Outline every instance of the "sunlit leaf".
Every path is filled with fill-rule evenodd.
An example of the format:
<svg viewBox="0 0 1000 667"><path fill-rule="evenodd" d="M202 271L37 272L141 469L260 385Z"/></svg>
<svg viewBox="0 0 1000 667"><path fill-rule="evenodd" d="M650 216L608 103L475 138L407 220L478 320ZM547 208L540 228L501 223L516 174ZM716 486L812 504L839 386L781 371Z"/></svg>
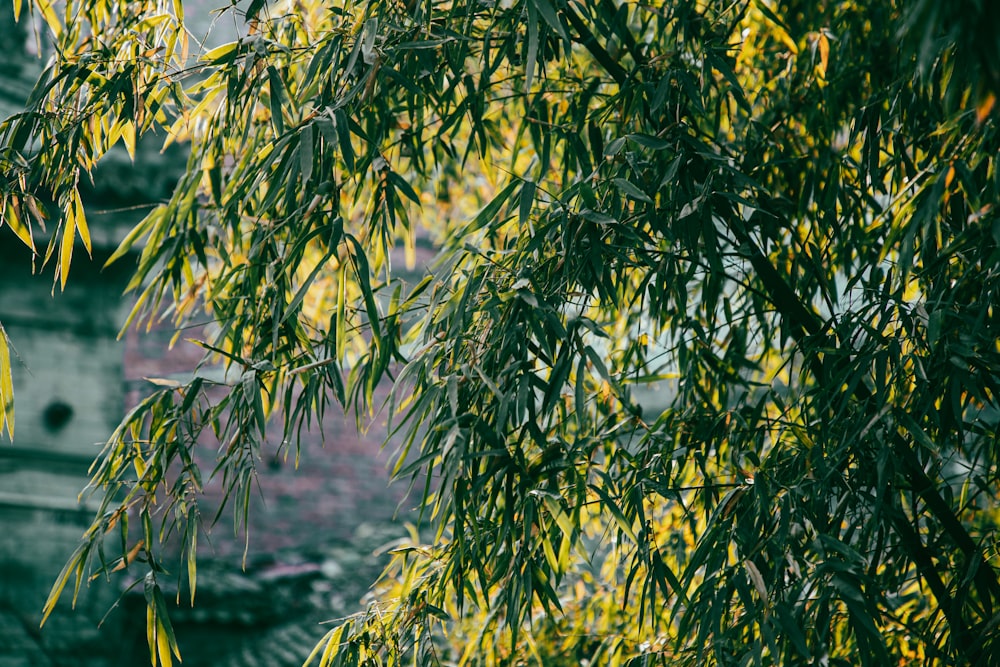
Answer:
<svg viewBox="0 0 1000 667"><path fill-rule="evenodd" d="M2 405L2 412L0 422L0 432L6 429L8 437L13 442L14 430L14 395L12 375L11 356L9 350L9 344L5 330L0 324L0 405Z"/></svg>

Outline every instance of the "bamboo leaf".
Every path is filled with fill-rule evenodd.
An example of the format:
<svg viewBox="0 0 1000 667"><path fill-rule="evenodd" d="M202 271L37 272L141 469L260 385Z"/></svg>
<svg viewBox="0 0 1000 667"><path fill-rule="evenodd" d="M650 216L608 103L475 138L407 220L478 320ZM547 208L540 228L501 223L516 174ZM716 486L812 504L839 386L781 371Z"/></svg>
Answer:
<svg viewBox="0 0 1000 667"><path fill-rule="evenodd" d="M252 0L246 10L246 14L245 18L248 23L258 18L258 13L266 6L266 0Z"/></svg>
<svg viewBox="0 0 1000 667"><path fill-rule="evenodd" d="M75 189L73 192L73 200L72 204L73 210L73 214L77 230L89 256L92 256L91 238L82 201L80 197L79 190Z"/></svg>
<svg viewBox="0 0 1000 667"><path fill-rule="evenodd" d="M63 30L62 22L56 13L52 3L48 0L37 0L36 5L47 25L57 39L62 34Z"/></svg>
<svg viewBox="0 0 1000 667"><path fill-rule="evenodd" d="M201 61L214 65L221 65L233 62L239 54L240 42L230 42L214 48L203 54L200 58Z"/></svg>
<svg viewBox="0 0 1000 667"><path fill-rule="evenodd" d="M538 57L538 38L537 7L534 2L527 2L528 23L526 27L527 31L527 46L525 58L524 91L526 94L530 92Z"/></svg>
<svg viewBox="0 0 1000 667"><path fill-rule="evenodd" d="M744 566L751 581L762 601L768 600L768 592L763 578L757 566L750 560L746 559L744 562Z"/></svg>
<svg viewBox="0 0 1000 667"><path fill-rule="evenodd" d="M80 545L63 567L56 579L50 591L42 610L42 618L39 626L43 626L54 610L64 589L70 578L82 565L87 553L86 549L86 545Z"/></svg>
<svg viewBox="0 0 1000 667"><path fill-rule="evenodd" d="M309 183L312 175L314 160L314 126L310 123L303 126L299 132L299 145L298 149L300 165L300 172L303 184Z"/></svg>
<svg viewBox="0 0 1000 667"><path fill-rule="evenodd" d="M464 233L468 234L485 226L492 222L506 202L516 189L519 183L512 181L505 186L476 216L466 228Z"/></svg>
<svg viewBox="0 0 1000 667"><path fill-rule="evenodd" d="M71 263L74 243L76 234L76 217L75 206L70 206L67 210L60 245L59 261L57 266L60 283L60 288L64 290L67 281Z"/></svg>
<svg viewBox="0 0 1000 667"><path fill-rule="evenodd" d="M32 235L31 226L24 221L20 212L18 202L15 198L12 197L4 202L4 207L2 213L3 222L7 224L18 238L33 252L36 252Z"/></svg>
<svg viewBox="0 0 1000 667"><path fill-rule="evenodd" d="M370 270L364 250L360 243L352 235L345 235L345 239L355 248L352 257L355 264L355 271L362 294L368 318L368 323L373 333L373 339L377 345L381 337L380 315L376 303L374 292L370 283Z"/></svg>
<svg viewBox="0 0 1000 667"><path fill-rule="evenodd" d="M11 361L7 335L2 325L0 325L0 406L2 406L2 413L0 413L0 432L6 429L9 439L13 442L14 430L14 396Z"/></svg>
<svg viewBox="0 0 1000 667"><path fill-rule="evenodd" d="M614 178L613 181L620 191L632 198L647 203L653 203L651 198L641 190L638 186L623 178Z"/></svg>
<svg viewBox="0 0 1000 667"><path fill-rule="evenodd" d="M638 539L631 522L624 515L616 502L611 497L606 490L599 485L592 484L588 486L599 495L602 505L611 515L619 529L627 537L635 544L639 543Z"/></svg>
<svg viewBox="0 0 1000 667"><path fill-rule="evenodd" d="M190 605L194 607L197 583L197 535L198 531L197 516L193 512L189 514L187 530L188 530L189 540L187 551L187 569L188 581L190 592Z"/></svg>
<svg viewBox="0 0 1000 667"><path fill-rule="evenodd" d="M288 98L284 83L278 70L273 66L268 66L267 70L269 85L269 102L271 114L271 121L274 126L275 134L279 136L284 133L285 128L283 112L283 108L289 105Z"/></svg>
<svg viewBox="0 0 1000 667"><path fill-rule="evenodd" d="M547 24L558 34L561 39L565 40L569 39L564 27L551 3L547 0L529 0L530 5L535 7Z"/></svg>

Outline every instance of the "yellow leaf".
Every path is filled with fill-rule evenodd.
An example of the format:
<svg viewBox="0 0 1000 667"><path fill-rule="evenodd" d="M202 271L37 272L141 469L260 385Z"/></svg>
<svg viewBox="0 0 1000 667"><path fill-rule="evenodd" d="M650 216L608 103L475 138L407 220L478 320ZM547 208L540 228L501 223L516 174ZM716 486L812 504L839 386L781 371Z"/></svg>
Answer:
<svg viewBox="0 0 1000 667"><path fill-rule="evenodd" d="M157 653L155 649L156 645L156 623L154 607L152 601L147 602L147 621L146 625L147 643L150 649L150 660L152 667L157 667Z"/></svg>
<svg viewBox="0 0 1000 667"><path fill-rule="evenodd" d="M126 121L122 123L121 132L121 139L131 160L134 162L135 156L136 133L134 124L130 121Z"/></svg>
<svg viewBox="0 0 1000 667"><path fill-rule="evenodd" d="M144 375L143 379L155 385L163 387L175 388L180 386L181 384L179 381L166 378L150 377L145 377Z"/></svg>
<svg viewBox="0 0 1000 667"><path fill-rule="evenodd" d="M612 395L611 386L606 380L602 380L600 384L599 391L599 395L602 401L606 401L610 399Z"/></svg>
<svg viewBox="0 0 1000 667"><path fill-rule="evenodd" d="M559 562L551 543L551 540L543 538L542 543L544 554L549 565L554 571L559 571L560 567Z"/></svg>
<svg viewBox="0 0 1000 667"><path fill-rule="evenodd" d="M335 641L336 637L332 636L332 633L327 635L328 639L324 638L327 642L320 661L320 667L327 667L331 664L339 644L339 642Z"/></svg>
<svg viewBox="0 0 1000 667"><path fill-rule="evenodd" d="M212 49L201 56L200 61L216 64L230 60L235 57L234 53L239 46L239 42L230 42Z"/></svg>
<svg viewBox="0 0 1000 667"><path fill-rule="evenodd" d="M96 87L103 86L109 83L109 79L98 72L92 70L87 73L86 80L89 85Z"/></svg>
<svg viewBox="0 0 1000 667"><path fill-rule="evenodd" d="M322 650L324 658L329 650L331 643L335 644L333 635L340 632L340 628L335 628L327 633L315 646L312 651L302 664L306 667L311 664ZM321 658L321 666L322 662L323 658Z"/></svg>
<svg viewBox="0 0 1000 667"><path fill-rule="evenodd" d="M35 253L35 248L30 226L26 225L21 218L20 208L18 200L12 197L3 212L3 219L19 239Z"/></svg>
<svg viewBox="0 0 1000 667"><path fill-rule="evenodd" d="M146 591L151 594L147 599L147 639L152 639L150 646L151 658L154 665L157 661L165 667L171 667L174 655L180 661L181 656L159 587L153 584L151 591Z"/></svg>
<svg viewBox="0 0 1000 667"><path fill-rule="evenodd" d="M825 79L828 68L830 48L828 39L824 33L820 33L819 37L818 46L820 57L821 74Z"/></svg>
<svg viewBox="0 0 1000 667"><path fill-rule="evenodd" d="M60 252L58 268L61 284L61 290L65 288L72 259L72 255L76 229L76 223L74 210L75 206L71 206L67 209L64 229L60 247Z"/></svg>
<svg viewBox="0 0 1000 667"><path fill-rule="evenodd" d="M135 28L136 31L149 30L158 26L166 21L171 19L171 15L163 13L144 18ZM150 49L140 55L143 57L151 57L156 51L156 49Z"/></svg>
<svg viewBox="0 0 1000 667"><path fill-rule="evenodd" d="M142 459L140 454L132 459L135 470L136 471L137 479L141 481L143 478L146 467L145 461Z"/></svg>
<svg viewBox="0 0 1000 667"><path fill-rule="evenodd" d="M103 127L100 116L96 114L89 119L89 127L91 134L91 141L98 153L103 152L105 149L103 142L104 138Z"/></svg>
<svg viewBox="0 0 1000 667"><path fill-rule="evenodd" d="M134 561L140 551L145 545L144 539L140 539L119 562L111 571L113 572L123 570ZM95 578L100 576L99 572L95 577Z"/></svg>
<svg viewBox="0 0 1000 667"><path fill-rule="evenodd" d="M989 93L977 104L976 113L977 123L982 124L988 118L996 103L996 97L994 93Z"/></svg>
<svg viewBox="0 0 1000 667"><path fill-rule="evenodd" d="M73 209L74 207L74 217L77 229L79 231L80 237L87 251L88 256L92 256L91 239L84 209L78 189L74 193Z"/></svg>
<svg viewBox="0 0 1000 667"><path fill-rule="evenodd" d="M798 47L796 43L788 33L783 22L767 5L763 0L760 0L756 5L763 13L771 27L774 36L780 41L784 43L793 54L798 54Z"/></svg>
<svg viewBox="0 0 1000 667"><path fill-rule="evenodd" d="M157 651L160 663L164 667L172 667L172 657L169 636L162 622L157 617L155 630Z"/></svg>
<svg viewBox="0 0 1000 667"><path fill-rule="evenodd" d="M81 557L80 550L79 546L73 556L64 566L52 587L43 609L43 615L39 626L43 626L55 607L73 571L76 561Z"/></svg>
<svg viewBox="0 0 1000 667"><path fill-rule="evenodd" d="M197 576L196 558L197 546L197 524L193 522L189 523L191 527L191 538L187 556L187 565L191 604L193 608L195 599Z"/></svg>
<svg viewBox="0 0 1000 667"><path fill-rule="evenodd" d="M13 441L14 425L14 400L12 375L9 350L6 333L0 325L0 405L2 405L2 413L0 413L0 433L5 425L9 438Z"/></svg>
<svg viewBox="0 0 1000 667"><path fill-rule="evenodd" d="M780 26L774 23L774 31L776 35L788 48L793 54L798 54L798 46L788 33Z"/></svg>
<svg viewBox="0 0 1000 667"><path fill-rule="evenodd" d="M59 37L62 32L62 24L55 11L52 4L49 0L38 0L37 5L38 8L54 36Z"/></svg>

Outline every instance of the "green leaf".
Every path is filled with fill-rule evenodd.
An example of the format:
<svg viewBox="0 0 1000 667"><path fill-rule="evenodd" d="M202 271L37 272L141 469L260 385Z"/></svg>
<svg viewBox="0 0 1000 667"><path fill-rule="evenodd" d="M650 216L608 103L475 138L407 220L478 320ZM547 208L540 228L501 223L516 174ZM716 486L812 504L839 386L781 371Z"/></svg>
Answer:
<svg viewBox="0 0 1000 667"><path fill-rule="evenodd" d="M619 220L600 212L588 209L584 209L579 212L580 217L593 223L600 225L618 224Z"/></svg>
<svg viewBox="0 0 1000 667"><path fill-rule="evenodd" d="M140 238L150 232L156 225L160 217L164 212L164 207L158 207L149 214L128 233L105 263L103 268L106 268L129 252Z"/></svg>
<svg viewBox="0 0 1000 667"><path fill-rule="evenodd" d="M665 140L652 135L635 133L627 135L627 139L643 147L658 151L670 148L671 143Z"/></svg>
<svg viewBox="0 0 1000 667"><path fill-rule="evenodd" d="M314 131L312 123L303 126L299 132L299 143L298 150L300 166L300 172L303 184L309 184L312 175L314 160L314 143L313 139Z"/></svg>
<svg viewBox="0 0 1000 667"><path fill-rule="evenodd" d="M588 485L601 499L602 505L611 515L620 531L635 544L640 544L632 524L625 516L615 501L602 486L594 484Z"/></svg>
<svg viewBox="0 0 1000 667"><path fill-rule="evenodd" d="M283 113L283 108L289 105L288 97L284 83L278 70L273 66L268 66L267 71L270 91L269 100L271 115L271 120L275 130L276 135L280 136L284 133L285 127Z"/></svg>
<svg viewBox="0 0 1000 667"><path fill-rule="evenodd" d="M513 181L505 186L476 216L467 226L464 231L466 235L490 224L496 217L506 202L517 188L519 182Z"/></svg>
<svg viewBox="0 0 1000 667"><path fill-rule="evenodd" d="M527 3L528 22L526 27L527 33L527 46L525 58L524 90L525 94L530 93L533 78L538 56L538 42L537 5L531 0Z"/></svg>
<svg viewBox="0 0 1000 667"><path fill-rule="evenodd" d="M266 5L266 0L252 0L246 10L245 20L248 22L255 20L260 12Z"/></svg>
<svg viewBox="0 0 1000 667"><path fill-rule="evenodd" d="M523 226L527 223L534 203L536 188L534 181L525 181L521 190L519 197L519 224Z"/></svg>
<svg viewBox="0 0 1000 667"><path fill-rule="evenodd" d="M624 178L614 178L613 181L620 191L633 199L647 203L653 203L651 198L643 192L640 188Z"/></svg>
<svg viewBox="0 0 1000 667"><path fill-rule="evenodd" d="M555 10L549 0L528 0L529 6L533 6L538 12L549 26L558 34L561 39L568 41L569 38Z"/></svg>
<svg viewBox="0 0 1000 667"><path fill-rule="evenodd" d="M355 155L351 139L351 132L348 119L345 112L339 108L334 115L337 134L339 142L340 152L341 158L344 162L349 172L355 171Z"/></svg>
<svg viewBox="0 0 1000 667"><path fill-rule="evenodd" d="M603 153L604 157L612 157L617 155L624 146L627 139L627 137L618 137L607 144Z"/></svg>
<svg viewBox="0 0 1000 667"><path fill-rule="evenodd" d="M779 603L775 606L777 613L777 619L780 626L785 635L790 639L795 648L799 653L800 657L808 659L810 654L804 633L802 629L803 625L799 620L794 617L786 604Z"/></svg>
<svg viewBox="0 0 1000 667"><path fill-rule="evenodd" d="M387 172L388 180L410 200L419 206L421 205L420 197L410 184L395 171L391 170Z"/></svg>
<svg viewBox="0 0 1000 667"><path fill-rule="evenodd" d="M721 73L730 85L729 91L740 106L748 113L752 113L752 109L745 96L743 89L732 68L724 57L718 56L711 52L707 52L706 57L707 61L713 69Z"/></svg>
<svg viewBox="0 0 1000 667"><path fill-rule="evenodd" d="M381 338L380 316L370 282L371 273L363 247L353 236L345 234L345 239L355 248L351 256L355 264L355 272L358 279L368 318L368 323L372 330L376 346Z"/></svg>

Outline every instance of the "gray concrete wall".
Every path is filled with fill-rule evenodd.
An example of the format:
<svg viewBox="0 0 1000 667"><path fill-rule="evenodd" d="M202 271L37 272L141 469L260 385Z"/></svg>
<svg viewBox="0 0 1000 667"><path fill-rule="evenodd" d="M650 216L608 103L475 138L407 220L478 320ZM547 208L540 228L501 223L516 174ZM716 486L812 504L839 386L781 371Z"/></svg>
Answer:
<svg viewBox="0 0 1000 667"><path fill-rule="evenodd" d="M118 636L120 624L98 627L101 618L114 602L118 592L106 586L82 590L76 612L69 612L69 595L42 632L39 628L41 612L51 586L93 515L93 508L78 500L91 461L121 416L124 404L122 351L115 338L122 315L122 277L116 273L100 274L98 262L89 262L82 250L73 263L73 277L65 293L53 292L51 274L33 275L27 251L5 231L0 236L0 316L16 354L12 360L15 391L15 441L0 443L0 667L36 665L106 665Z"/></svg>

